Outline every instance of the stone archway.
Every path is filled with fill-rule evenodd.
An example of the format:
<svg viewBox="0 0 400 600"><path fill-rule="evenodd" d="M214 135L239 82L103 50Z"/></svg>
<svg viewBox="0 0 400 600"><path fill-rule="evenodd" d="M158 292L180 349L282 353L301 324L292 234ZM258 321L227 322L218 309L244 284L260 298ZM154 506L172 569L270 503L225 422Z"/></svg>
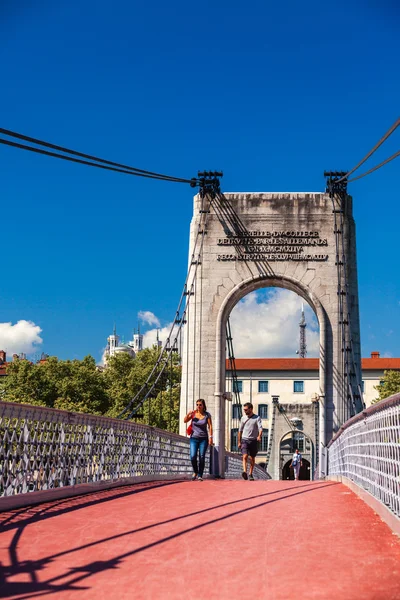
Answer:
<svg viewBox="0 0 400 600"><path fill-rule="evenodd" d="M215 362L216 366L215 389L222 389L225 383L225 328L228 317L235 305L247 294L258 289L268 287L279 287L293 291L305 299L314 311L319 322L320 338L320 358L327 355L332 351L328 345L327 335L328 323L327 316L320 301L309 291L307 287L292 277L258 277L248 278L233 288L226 297L219 311L217 322L217 326L216 355ZM326 390L327 368L329 374L329 366L322 358L319 365L319 384L320 388L319 417L319 440L327 439L325 430L326 422L325 400ZM224 404L221 400L220 408L216 408L216 413L225 418ZM274 471L270 474L273 478L278 476L280 469L276 464ZM273 450L270 463L279 458L279 454ZM224 421L220 425L225 434ZM226 442L221 435L221 445Z"/></svg>
<svg viewBox="0 0 400 600"><path fill-rule="evenodd" d="M312 480L315 468L315 445L313 442L313 437L304 431L299 429L287 430L277 441L276 461L279 466L275 471L275 479L294 479L293 470L289 468L295 449L298 448L302 456L302 460L303 466L300 470L300 479L305 480ZM295 438L296 434L305 439L302 447L298 447Z"/></svg>
<svg viewBox="0 0 400 600"><path fill-rule="evenodd" d="M199 274L196 280L196 290L185 327L182 370L181 421L185 413L193 407L196 397L204 397L214 418L215 441L219 455L220 475L224 470L225 424L225 328L227 319L234 305L246 294L262 287L281 287L294 291L305 299L315 311L320 327L320 419L320 443L326 444L341 424L349 418L352 409L344 386L343 343L338 306L338 285L336 225L331 198L325 193L248 193L217 196L211 203L199 195L194 198L194 214L191 225L189 255L191 262L196 254L197 232L206 230ZM343 253L348 275L348 292L346 308L351 315L351 331L356 368L360 374L360 354L357 277L355 251L355 231L350 197L345 202L343 234Z"/></svg>
<svg viewBox="0 0 400 600"><path fill-rule="evenodd" d="M307 459L302 459L303 466L300 468L299 477L300 480L310 480L311 476L311 465ZM281 476L282 480L294 480L294 476L293 469L289 468L291 461L292 460L288 460L284 465L282 469L282 474Z"/></svg>

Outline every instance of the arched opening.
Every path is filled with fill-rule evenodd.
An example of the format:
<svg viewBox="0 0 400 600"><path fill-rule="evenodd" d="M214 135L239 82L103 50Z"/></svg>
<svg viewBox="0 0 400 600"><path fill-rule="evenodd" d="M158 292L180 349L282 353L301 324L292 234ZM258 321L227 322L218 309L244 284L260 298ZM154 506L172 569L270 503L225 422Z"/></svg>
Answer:
<svg viewBox="0 0 400 600"><path fill-rule="evenodd" d="M300 347L300 322L303 309L306 317L308 340L308 358L319 358L325 343L324 326L325 322L324 311L318 300L312 302L305 289L291 281L278 281L271 279L248 282L237 287L226 300L220 325L229 318L231 327L238 378L234 381L228 361L225 389L232 393L235 385L239 388L241 404L252 402L255 411L263 420L263 434L256 463L266 465L269 473L274 450L280 462L282 458L279 439L282 427L302 430L304 424L314 440L319 436L319 424L315 416L315 403L308 415L306 408L321 396L325 385L324 361L313 361L313 372L307 371L310 361L298 362ZM224 404L226 412L225 429L226 449L237 452L237 436L240 413L237 406L228 402ZM313 461L310 436L307 436L307 444L310 455L301 477L309 479ZM273 422L273 401L279 399L280 422L278 429ZM281 461L272 476L277 479L283 477ZM304 435L299 431L298 443L305 448ZM221 364L225 367L225 347L220 347L222 355ZM291 441L289 451L293 452L294 445ZM221 330L221 343L226 333Z"/></svg>
<svg viewBox="0 0 400 600"><path fill-rule="evenodd" d="M300 469L299 478L303 480L308 480L312 479L315 466L314 444L310 436L299 429L287 431L281 438L279 444L279 461L280 469L279 478L285 480L290 479L294 479L294 473L292 468L289 469L289 464L291 463L293 455L296 449L301 453L303 466Z"/></svg>
<svg viewBox="0 0 400 600"><path fill-rule="evenodd" d="M310 480L311 476L311 466L308 460L303 458L299 473L299 480ZM282 480L294 480L294 473L293 468L289 467L291 460L288 460L284 465L282 469Z"/></svg>

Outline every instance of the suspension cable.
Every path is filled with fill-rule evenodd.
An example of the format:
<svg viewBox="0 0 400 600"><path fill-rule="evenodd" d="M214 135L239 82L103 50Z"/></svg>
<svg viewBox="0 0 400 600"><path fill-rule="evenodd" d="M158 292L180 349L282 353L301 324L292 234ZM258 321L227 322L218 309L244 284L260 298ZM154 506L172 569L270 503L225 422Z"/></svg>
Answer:
<svg viewBox="0 0 400 600"><path fill-rule="evenodd" d="M327 190L331 199L334 218L334 228L336 251L336 260L338 284L337 292L338 298L339 322L341 329L342 361L342 370L343 374L341 395L343 404L342 411L344 417L345 406L344 402L350 399L353 413L355 414L361 410L363 404L361 386L354 353L352 328L349 301L350 295L347 274L347 269L344 239L344 219L345 197L347 193L347 180L343 180L343 172L329 172L325 174L329 177ZM357 394L354 393L351 379L354 375L356 379ZM338 224L337 214L340 215ZM349 357L351 361L350 367Z"/></svg>
<svg viewBox="0 0 400 600"><path fill-rule="evenodd" d="M193 180L183 179L161 174L156 172L149 171L107 160L91 155L83 153L61 146L57 145L12 131L4 128L0 128L0 133L7 136L12 137L33 143L42 146L80 157L92 160L123 169L125 169L139 173L176 181L180 181L189 183Z"/></svg>
<svg viewBox="0 0 400 600"><path fill-rule="evenodd" d="M369 170L368 171L349 180L348 179L348 183L350 183L360 179L368 175L377 170L386 164L390 162L396 158L400 155L400 151L398 151L392 155L388 158Z"/></svg>
<svg viewBox="0 0 400 600"><path fill-rule="evenodd" d="M188 272L176 315L177 316L171 327L169 335L160 354L160 359L155 364L145 383L125 408L118 416L120 418L128 412L143 393L145 394L143 398L125 418L130 419L137 411L157 384L164 370L168 363L169 354L172 350L171 340L174 328L178 323L174 345L177 341L177 337L180 333L183 325L186 321L186 317L189 306L191 295L194 295L194 285L200 260L194 260L196 247L201 233L200 249L198 253L201 257L204 241L204 232L206 228L207 216L210 210L204 210L197 232L193 251L189 266ZM209 199L208 205L210 206L217 191L219 191L219 182L218 178L223 174L219 172L199 172L201 190ZM161 363L161 369L154 382L150 385L151 379ZM195 265L190 287L188 292L188 284L193 265ZM186 302L181 319L179 317L184 297ZM161 359L162 355L165 358ZM165 354L168 348L167 354Z"/></svg>
<svg viewBox="0 0 400 600"><path fill-rule="evenodd" d="M203 252L200 258L201 262L200 267L200 300L199 313L200 311L199 320L200 324L199 331L199 361L198 374L199 372L198 381L198 399L202 398L201 387L202 358L202 338L203 306ZM207 231L203 228L202 236L204 237L206 235ZM202 198L202 211L204 208L204 198Z"/></svg>
<svg viewBox="0 0 400 600"><path fill-rule="evenodd" d="M363 164L369 159L372 155L388 138L397 128L400 124L400 119L399 117L391 127L378 142L367 154L356 166L339 179L337 183L339 183L345 180Z"/></svg>
<svg viewBox="0 0 400 600"><path fill-rule="evenodd" d="M185 371L186 375L186 382L185 380L186 386L185 394L186 402L186 407L185 416L188 412L189 387L188 367L189 363L189 355L190 333L190 303L187 306L186 321L187 319L186 338L185 342L186 344L186 367Z"/></svg>
<svg viewBox="0 0 400 600"><path fill-rule="evenodd" d="M354 411L356 413L361 410L363 401L361 383L356 365L355 357L354 353L353 334L349 304L350 293L347 274L347 268L344 239L344 211L342 210L340 214L340 226L342 234L341 236L342 256L344 288L346 301L346 316L344 324L348 326L348 340L349 346L345 346L346 358L347 376L348 378L347 385ZM351 379L352 375L356 378L357 394L354 394ZM348 359L348 352L351 352L351 358L353 373L349 370ZM360 401L357 407L357 397ZM344 197L342 200L342 205L344 202Z"/></svg>
<svg viewBox="0 0 400 600"><path fill-rule="evenodd" d="M237 376L236 363L235 354L234 356L233 340L231 330L230 319L228 316L226 327L226 335L228 350L228 354L229 366L231 375L232 383L232 390L234 398L234 403L241 407L241 402ZM238 410L240 416L237 418L241 418L241 410Z"/></svg>
<svg viewBox="0 0 400 600"><path fill-rule="evenodd" d="M178 305L175 318L172 324L167 337L165 341L158 360L156 362L147 378L145 383L139 391L123 411L117 416L120 418L130 409L136 399L147 387L150 381L157 369L160 363L164 360L163 356L166 349L170 343L174 328L178 323L178 327L176 335L178 335L184 323L183 322L186 318L190 296L193 295L193 282L189 288L188 284L194 265L194 277L197 270L197 264L195 264L196 249L200 236L200 225L195 238L194 249L189 264L189 268ZM181 318L180 316L182 305L184 300L186 300L186 304Z"/></svg>
<svg viewBox="0 0 400 600"><path fill-rule="evenodd" d="M174 345L176 344L177 338L181 331L183 325L187 322L187 318L190 305L190 296L194 295L194 283L196 279L198 261L195 261L195 268L193 278L188 297L187 297L185 309L182 314L182 318L175 321L173 324L163 349L163 354L166 352L165 358L163 359L164 363L161 368L161 369L154 382L150 385L151 378L162 361L157 361L152 370L145 383L133 399L119 416L121 416L130 409L140 395L145 391L145 395L142 401L138 404L136 406L126 418L128 419L132 417L142 405L148 396L157 384L163 373L163 372L168 364L168 359L172 351L172 346L170 341L175 324L179 321L179 325L175 335Z"/></svg>
<svg viewBox="0 0 400 600"><path fill-rule="evenodd" d="M197 288L197 277L195 277L193 281L194 291L194 308L193 321L194 325L193 330L193 351L192 368L193 372L192 377L192 391L193 403L195 400L196 378L196 354L197 320L197 300L196 296ZM196 274L197 276L197 271Z"/></svg>
<svg viewBox="0 0 400 600"><path fill-rule="evenodd" d="M0 139L0 144L6 145L17 148L40 154L57 158L64 160L98 168L146 178L179 183L188 183L193 187L197 184L195 179L192 180L159 175L154 175L150 173L140 172L130 167L125 167L121 164L121 168L112 167L105 164L99 164L65 155L22 144L1 138ZM113 164L111 161L101 161L105 163L109 162ZM97 161L102 159L93 159ZM81 153L75 153L79 155Z"/></svg>
<svg viewBox="0 0 400 600"><path fill-rule="evenodd" d="M339 316L339 321L341 336L341 368L342 374L340 395L341 393L341 417L344 423L345 399L347 399L346 388L346 377L348 381L348 365L346 348L347 346L346 339L345 316L343 310L343 300L342 275L346 268L344 264L344 255L340 256L340 245L339 236L343 234L343 220L338 226L337 217L338 211L336 207L335 198L335 194L331 192L332 210L334 217L335 251L336 258L335 262L337 269L337 293ZM342 215L344 207L340 197L339 198L339 213ZM355 405L353 409L355 412Z"/></svg>
<svg viewBox="0 0 400 600"><path fill-rule="evenodd" d="M171 351L170 356L170 379L169 410L169 431L171 431L172 412L173 400L173 354Z"/></svg>
<svg viewBox="0 0 400 600"><path fill-rule="evenodd" d="M228 317L226 325L226 336L228 355L229 367L233 400L232 398L232 410L229 419L232 425L235 420L235 428L239 423L239 422L242 417L242 408L237 374L232 335L231 331L230 318ZM232 450L232 435L231 433L230 446L230 450ZM229 427L230 431L233 427ZM233 408L236 407L236 410Z"/></svg>

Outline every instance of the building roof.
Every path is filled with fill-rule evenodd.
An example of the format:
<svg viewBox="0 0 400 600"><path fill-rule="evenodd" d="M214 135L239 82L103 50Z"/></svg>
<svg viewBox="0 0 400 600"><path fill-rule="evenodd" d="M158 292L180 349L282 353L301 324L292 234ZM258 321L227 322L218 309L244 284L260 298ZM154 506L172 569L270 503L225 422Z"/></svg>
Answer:
<svg viewBox="0 0 400 600"><path fill-rule="evenodd" d="M236 371L318 371L319 367L319 358L237 358L235 361ZM372 358L362 358L362 371L375 370L400 370L400 358L382 358L373 356ZM226 362L226 369L231 370L228 359Z"/></svg>

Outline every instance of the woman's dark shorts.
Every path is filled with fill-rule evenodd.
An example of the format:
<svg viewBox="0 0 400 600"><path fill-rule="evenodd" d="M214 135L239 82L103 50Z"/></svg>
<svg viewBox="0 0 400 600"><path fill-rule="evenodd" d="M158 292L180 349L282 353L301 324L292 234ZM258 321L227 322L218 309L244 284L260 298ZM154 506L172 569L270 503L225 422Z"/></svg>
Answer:
<svg viewBox="0 0 400 600"><path fill-rule="evenodd" d="M258 444L257 440L254 440L242 439L241 444L241 448L242 454L250 455L252 458L256 457L256 456L258 452Z"/></svg>

